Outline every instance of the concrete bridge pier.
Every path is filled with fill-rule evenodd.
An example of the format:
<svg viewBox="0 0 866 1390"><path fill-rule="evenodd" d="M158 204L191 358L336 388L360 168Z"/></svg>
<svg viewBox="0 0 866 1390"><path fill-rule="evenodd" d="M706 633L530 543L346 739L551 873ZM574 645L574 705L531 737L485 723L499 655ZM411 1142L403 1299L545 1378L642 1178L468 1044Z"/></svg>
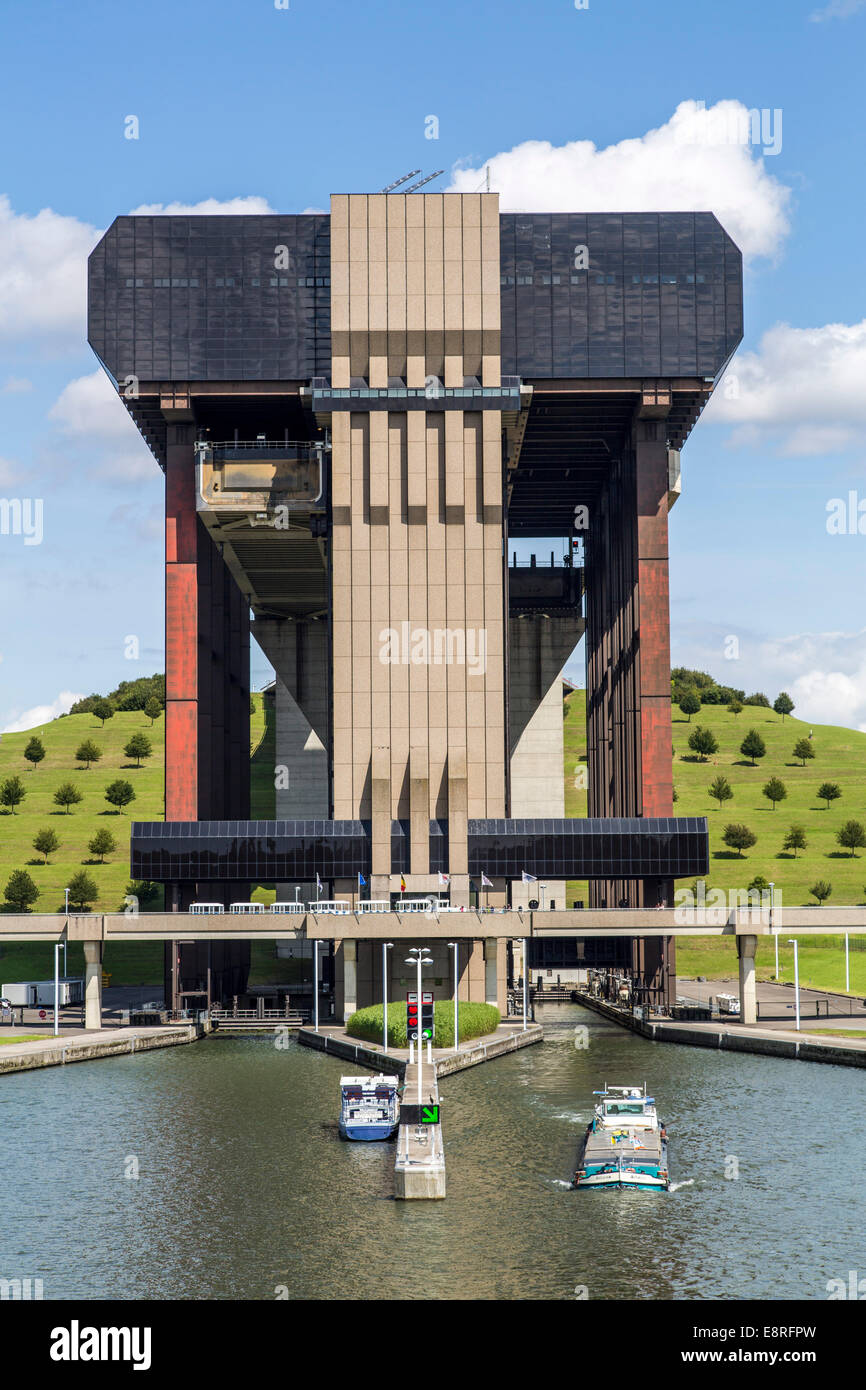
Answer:
<svg viewBox="0 0 866 1390"><path fill-rule="evenodd" d="M757 944L757 935L739 935L736 937L739 962L740 1021L747 1025L754 1025L757 1021L755 959Z"/></svg>
<svg viewBox="0 0 866 1390"><path fill-rule="evenodd" d="M86 1030L96 1030L102 1028L102 971L103 941L86 941L82 943L85 957L84 1022Z"/></svg>

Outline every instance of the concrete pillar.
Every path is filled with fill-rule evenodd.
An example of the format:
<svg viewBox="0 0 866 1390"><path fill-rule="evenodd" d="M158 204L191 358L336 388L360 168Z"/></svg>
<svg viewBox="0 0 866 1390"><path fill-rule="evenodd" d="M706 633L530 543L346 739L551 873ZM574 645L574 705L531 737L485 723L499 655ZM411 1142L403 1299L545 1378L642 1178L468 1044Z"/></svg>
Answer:
<svg viewBox="0 0 866 1390"><path fill-rule="evenodd" d="M165 648L166 670L165 752L165 820L195 820L198 813L198 677L197 642L198 630L197 531L193 427L169 425L166 450L165 501L166 525L165 552Z"/></svg>
<svg viewBox="0 0 866 1390"><path fill-rule="evenodd" d="M496 1006L497 1002L497 948L498 942L496 938L485 938L483 942L485 986L484 997L486 1003Z"/></svg>
<svg viewBox="0 0 866 1390"><path fill-rule="evenodd" d="M102 1028L102 967L103 945L102 941L84 941L83 945L85 958L85 1015L84 1022L86 1030L96 1030Z"/></svg>
<svg viewBox="0 0 866 1390"><path fill-rule="evenodd" d="M736 937L739 962L740 1019L742 1023L754 1025L757 1021L756 980L755 973L755 957L757 945L757 935L739 935Z"/></svg>
<svg viewBox="0 0 866 1390"><path fill-rule="evenodd" d="M357 952L358 942L353 939L343 939L342 944L343 1000L343 1011L342 1018L344 1023L357 1009Z"/></svg>

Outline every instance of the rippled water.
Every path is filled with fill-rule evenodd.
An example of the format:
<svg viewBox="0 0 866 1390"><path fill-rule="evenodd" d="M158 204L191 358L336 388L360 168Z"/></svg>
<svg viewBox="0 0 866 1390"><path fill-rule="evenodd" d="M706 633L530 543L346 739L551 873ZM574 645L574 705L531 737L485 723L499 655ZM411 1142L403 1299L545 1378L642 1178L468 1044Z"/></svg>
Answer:
<svg viewBox="0 0 866 1390"><path fill-rule="evenodd" d="M574 1299L582 1285L591 1299L827 1298L826 1281L866 1271L866 1200L859 1163L866 1144L866 1076L858 1070L649 1043L579 1009L549 1007L550 1032L544 1043L441 1082L448 1181L445 1203L396 1203L392 1197L393 1145L346 1145L337 1135L338 1080L345 1063L293 1045L281 1052L268 1039L212 1040L187 1047L0 1078L0 1276L43 1278L45 1298L272 1299L283 1285L291 1298ZM573 1192L567 1186L580 1134L591 1113L591 1090L603 1082L647 1082L668 1125L673 1191L666 1194ZM575 1049L572 1029L577 1022L589 1027L589 1048Z"/></svg>

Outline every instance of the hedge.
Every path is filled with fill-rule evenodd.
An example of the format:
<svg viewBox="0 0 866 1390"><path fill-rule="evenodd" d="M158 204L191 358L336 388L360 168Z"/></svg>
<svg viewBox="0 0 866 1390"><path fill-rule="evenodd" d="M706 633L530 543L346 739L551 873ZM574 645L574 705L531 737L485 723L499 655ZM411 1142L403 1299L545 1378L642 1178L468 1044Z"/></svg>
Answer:
<svg viewBox="0 0 866 1390"><path fill-rule="evenodd" d="M500 1023L501 1015L496 1007L484 1003L462 1002L458 1005L459 1032L461 1041L494 1032ZM356 1011L349 1019L345 1030L351 1037L381 1044L383 1028L383 1006L379 1004ZM453 1001L442 1000L434 1002L434 1047L454 1046L453 1025ZM405 1001L393 1001L388 1004L388 1041L391 1046L402 1048L408 1047Z"/></svg>

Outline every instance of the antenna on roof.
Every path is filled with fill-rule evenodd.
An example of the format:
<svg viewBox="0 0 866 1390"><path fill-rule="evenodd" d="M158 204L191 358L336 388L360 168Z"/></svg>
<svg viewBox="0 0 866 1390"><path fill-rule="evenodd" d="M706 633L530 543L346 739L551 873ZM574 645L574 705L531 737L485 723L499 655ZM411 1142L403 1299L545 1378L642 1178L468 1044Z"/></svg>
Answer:
<svg viewBox="0 0 866 1390"><path fill-rule="evenodd" d="M442 175L446 171L442 169L431 174L422 179L403 191L408 194L416 191L426 184Z"/></svg>
<svg viewBox="0 0 866 1390"><path fill-rule="evenodd" d="M416 169L405 174L381 190L380 193L385 194L389 193L400 185L421 172L421 169Z"/></svg>

